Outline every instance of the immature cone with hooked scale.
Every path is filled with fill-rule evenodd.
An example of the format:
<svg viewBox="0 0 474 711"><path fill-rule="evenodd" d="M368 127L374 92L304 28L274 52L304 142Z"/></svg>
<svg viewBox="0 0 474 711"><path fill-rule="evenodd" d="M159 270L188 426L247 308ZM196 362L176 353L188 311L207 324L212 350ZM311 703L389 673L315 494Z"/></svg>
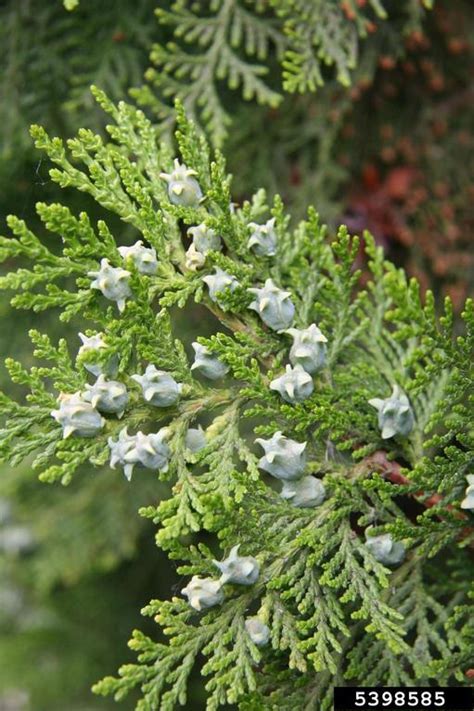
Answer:
<svg viewBox="0 0 474 711"><path fill-rule="evenodd" d="M191 370L200 374L210 380L216 380L221 378L229 371L229 367L224 363L221 362L206 346L202 345L197 342L193 342L192 346L195 352L195 356L193 364L191 366Z"/></svg>
<svg viewBox="0 0 474 711"><path fill-rule="evenodd" d="M107 441L110 452L110 466L113 470L118 465L123 466L125 477L130 481L132 476L134 465L139 461L135 458L130 458L127 460L126 456L135 448L136 440L136 435L129 435L126 427L119 432L118 439L115 440L110 436Z"/></svg>
<svg viewBox="0 0 474 711"><path fill-rule="evenodd" d="M468 485L465 492L465 497L460 505L462 509L473 510L474 512L474 475L466 475L467 482L468 480Z"/></svg>
<svg viewBox="0 0 474 711"><path fill-rule="evenodd" d="M373 536L368 535L369 528L366 532L366 540L365 544L377 561L385 565L399 565L403 560L406 553L404 545L400 542L394 541L390 533L384 534L377 536Z"/></svg>
<svg viewBox="0 0 474 711"><path fill-rule="evenodd" d="M272 279L268 278L265 282L264 288L249 288L248 291L256 296L254 300L248 308L256 311L264 323L273 330L278 331L288 328L291 324L294 318L295 308L293 303L290 298L291 292L282 290L275 285Z"/></svg>
<svg viewBox="0 0 474 711"><path fill-rule="evenodd" d="M270 638L270 628L256 616L253 617L250 617L245 620L245 629L251 640L258 647L266 645Z"/></svg>
<svg viewBox="0 0 474 711"><path fill-rule="evenodd" d="M388 439L398 434L403 436L407 436L413 428L414 422L413 412L407 396L401 390L398 385L394 385L392 393L388 399L373 398L367 402L378 410L378 423L381 430L381 435L383 439Z"/></svg>
<svg viewBox="0 0 474 711"><path fill-rule="evenodd" d="M250 556L239 556L238 552L240 545L236 545L231 550L228 557L221 561L213 561L216 566L221 572L220 582L223 584L227 583L231 583L243 585L251 585L255 583L259 575L259 565L257 560Z"/></svg>
<svg viewBox="0 0 474 711"><path fill-rule="evenodd" d="M160 177L168 183L168 195L170 200L173 204L188 207L193 207L197 206L203 197L201 188L195 177L197 175L196 171L188 168L185 164L181 164L178 159L174 159L174 169L169 173L161 172Z"/></svg>
<svg viewBox="0 0 474 711"><path fill-rule="evenodd" d="M161 472L168 472L169 462L171 452L166 440L169 434L169 429L165 427L160 429L157 433L144 434L140 431L136 433L134 448L129 451L125 456L125 461L133 462L135 457L137 462L147 469L157 470Z"/></svg>
<svg viewBox="0 0 474 711"><path fill-rule="evenodd" d="M112 267L107 258L102 258L100 264L100 270L88 272L88 276L93 279L89 288L100 290L104 297L112 301L115 301L120 312L125 309L126 299L130 297L132 294L129 284L129 280L131 276L130 272L119 267L117 268Z"/></svg>
<svg viewBox="0 0 474 711"><path fill-rule="evenodd" d="M276 254L277 246L277 235L275 229L275 218L272 218L262 225L252 222L247 225L251 231L251 234L248 241L248 247L254 251L258 256L273 256Z"/></svg>
<svg viewBox="0 0 474 711"><path fill-rule="evenodd" d="M142 241L137 241L133 246L122 246L118 248L118 251L125 260L131 258L135 266L140 273L146 275L155 275L158 268L158 264L156 252L154 248L148 248L144 246Z"/></svg>
<svg viewBox="0 0 474 711"><path fill-rule="evenodd" d="M214 267L215 274L211 274L204 277L202 279L208 286L210 299L220 305L220 294L227 291L233 292L239 285L238 280L232 275L226 272L217 266Z"/></svg>
<svg viewBox="0 0 474 711"><path fill-rule="evenodd" d="M189 428L185 436L185 446L191 453L195 453L206 447L207 443L206 435L202 427L198 426L197 428Z"/></svg>
<svg viewBox="0 0 474 711"><path fill-rule="evenodd" d="M186 596L191 607L198 611L203 610L221 603L224 599L224 595L221 582L210 578L202 578L198 576L193 576L191 580L186 587L181 590L181 593Z"/></svg>
<svg viewBox="0 0 474 711"><path fill-rule="evenodd" d="M122 383L117 381L108 381L102 373L93 385L89 385L83 393L84 400L91 403L94 408L104 413L116 414L120 417L123 413L128 402L129 398L126 386Z"/></svg>
<svg viewBox="0 0 474 711"><path fill-rule="evenodd" d="M271 381L270 385L270 389L277 391L286 402L293 404L301 402L308 398L313 393L314 385L311 376L305 371L301 365L297 365L293 368L287 364L285 372L282 376Z"/></svg>
<svg viewBox="0 0 474 711"><path fill-rule="evenodd" d="M283 499L287 500L290 504L298 508L310 508L318 506L322 504L326 497L326 491L323 483L318 479L312 476L305 476L296 481L285 481L280 495Z"/></svg>
<svg viewBox="0 0 474 711"><path fill-rule="evenodd" d="M130 377L141 385L144 398L148 403L158 407L168 407L174 405L178 400L182 389L182 385L176 382L170 374L165 371L159 370L153 365L148 365L143 375L135 374Z"/></svg>
<svg viewBox="0 0 474 711"><path fill-rule="evenodd" d="M256 438L256 442L264 449L265 454L259 461L258 466L276 478L283 480L292 480L300 478L303 475L306 463L306 442L301 443L286 437L279 430L269 439Z"/></svg>
<svg viewBox="0 0 474 711"><path fill-rule="evenodd" d="M192 238L195 249L202 254L205 255L210 251L221 251L222 248L221 239L212 228L210 228L204 223L191 227L187 230L187 234L191 236Z"/></svg>
<svg viewBox="0 0 474 711"><path fill-rule="evenodd" d="M322 368L326 362L327 345L326 347L327 339L315 324L311 324L308 328L304 329L290 328L285 331L293 337L293 345L290 350L289 358L292 365L301 365L305 371L311 374Z"/></svg>
<svg viewBox="0 0 474 711"><path fill-rule="evenodd" d="M80 357L86 354L97 352L97 354L103 349L107 348L107 344L104 340L102 333L97 333L91 336L87 336L82 333L78 334L82 342L77 355ZM112 375L116 372L119 360L116 355L112 355L104 365L94 362L82 363L85 369L97 377L102 373Z"/></svg>
<svg viewBox="0 0 474 711"><path fill-rule="evenodd" d="M63 427L63 439L73 435L81 437L93 437L103 428L105 421L97 410L88 402L83 397L79 391L73 394L61 394L58 399L59 407L51 412L52 417Z"/></svg>

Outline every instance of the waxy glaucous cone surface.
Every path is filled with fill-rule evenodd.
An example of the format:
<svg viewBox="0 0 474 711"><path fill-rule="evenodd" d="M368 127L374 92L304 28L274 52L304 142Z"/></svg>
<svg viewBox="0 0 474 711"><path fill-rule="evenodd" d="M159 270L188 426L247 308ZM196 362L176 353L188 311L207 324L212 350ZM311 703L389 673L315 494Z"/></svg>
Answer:
<svg viewBox="0 0 474 711"><path fill-rule="evenodd" d="M301 402L310 397L313 391L314 387L313 381L310 375L305 371L301 365L297 365L293 368L288 364L283 375L270 382L270 389L277 391L285 401L292 404Z"/></svg>
<svg viewBox="0 0 474 711"><path fill-rule="evenodd" d="M89 402L85 401L80 392L72 394L61 394L58 399L59 407L51 412L52 417L62 426L64 438L74 435L81 437L94 437L103 428L105 421L100 414Z"/></svg>
<svg viewBox="0 0 474 711"><path fill-rule="evenodd" d="M89 385L83 393L83 398L100 412L121 415L124 411L129 399L128 393L125 385L122 382L105 380L105 375L101 374L93 385Z"/></svg>
<svg viewBox="0 0 474 711"><path fill-rule="evenodd" d="M272 218L263 225L252 222L248 225L251 234L248 241L248 247L254 251L258 256L273 256L276 254L277 244L277 235L275 229L275 218Z"/></svg>
<svg viewBox="0 0 474 711"><path fill-rule="evenodd" d="M181 593L186 596L191 607L198 611L204 610L221 603L224 599L224 595L221 582L210 578L202 578L198 576L193 576L191 580L186 587L181 590Z"/></svg>
<svg viewBox="0 0 474 711"><path fill-rule="evenodd" d="M99 290L105 298L116 302L120 313L125 309L126 301L132 294L129 284L129 280L131 276L130 272L119 267L115 268L111 266L107 258L102 258L100 264L100 270L88 272L88 276L94 280L90 283L90 288Z"/></svg>
<svg viewBox="0 0 474 711"><path fill-rule="evenodd" d="M311 324L308 328L304 329L289 328L286 332L293 337L293 344L290 350L289 358L292 365L301 365L307 373L312 374L319 370L325 365L327 349L327 339L315 324Z"/></svg>
<svg viewBox="0 0 474 711"><path fill-rule="evenodd" d="M227 291L233 292L239 286L239 282L233 275L229 274L217 266L214 267L215 272L214 274L208 275L201 279L207 284L210 298L213 302L220 303L219 295Z"/></svg>
<svg viewBox="0 0 474 711"><path fill-rule="evenodd" d="M238 556L239 545L235 545L231 550L228 557L221 561L213 561L221 572L220 580L222 584L229 583L244 585L252 585L258 579L259 573L259 565L256 559L250 556Z"/></svg>
<svg viewBox="0 0 474 711"><path fill-rule="evenodd" d="M156 252L154 248L148 248L144 246L142 241L137 241L135 244L129 247L125 246L119 247L118 250L124 260L131 258L138 271L142 274L151 276L156 274L158 267Z"/></svg>
<svg viewBox="0 0 474 711"><path fill-rule="evenodd" d="M201 188L195 177L197 175L196 171L188 168L185 164L181 164L178 159L174 159L174 169L169 173L164 172L160 173L160 177L167 182L168 190L168 197L173 204L188 207L194 207L198 205L203 196Z"/></svg>
<svg viewBox="0 0 474 711"><path fill-rule="evenodd" d="M135 374L130 377L141 385L144 399L149 403L157 407L168 407L174 405L178 400L182 389L182 385L177 383L173 377L165 371L159 370L153 365L147 365L144 375Z"/></svg>
<svg viewBox="0 0 474 711"><path fill-rule="evenodd" d="M397 565L401 563L405 556L405 547L401 542L395 541L389 533L371 537L366 530L366 540L365 544L369 549L377 561L385 565Z"/></svg>
<svg viewBox="0 0 474 711"><path fill-rule="evenodd" d="M381 435L383 439L388 439L398 434L403 436L407 436L411 432L414 422L413 412L407 397L396 384L390 397L385 399L375 398L369 400L369 404L376 408L378 412L378 423L381 430Z"/></svg>
<svg viewBox="0 0 474 711"><path fill-rule="evenodd" d="M191 369L193 372L198 373L211 380L216 380L222 378L229 371L229 367L218 359L206 346L202 345L197 342L193 342L192 346L195 352L195 357Z"/></svg>
<svg viewBox="0 0 474 711"><path fill-rule="evenodd" d="M294 305L290 298L291 292L282 290L275 285L272 279L268 278L265 282L264 287L258 288L249 288L248 291L255 295L255 299L248 307L257 312L264 323L272 330L277 331L288 328L292 323L295 311Z"/></svg>
<svg viewBox="0 0 474 711"><path fill-rule="evenodd" d="M276 478L284 480L291 480L300 478L303 475L306 463L306 442L301 443L286 437L279 430L269 439L257 438L255 441L265 450L265 455L259 460L258 464L259 468L267 472Z"/></svg>
<svg viewBox="0 0 474 711"><path fill-rule="evenodd" d="M326 494L324 484L318 479L312 476L305 476L300 479L295 481L284 481L280 496L294 506L300 508L309 508L318 506L325 500Z"/></svg>

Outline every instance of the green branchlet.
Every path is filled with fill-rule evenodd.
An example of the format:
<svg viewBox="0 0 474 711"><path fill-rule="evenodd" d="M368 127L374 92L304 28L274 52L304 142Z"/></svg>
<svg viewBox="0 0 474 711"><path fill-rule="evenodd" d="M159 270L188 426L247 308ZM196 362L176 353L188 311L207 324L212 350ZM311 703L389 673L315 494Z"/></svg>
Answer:
<svg viewBox="0 0 474 711"><path fill-rule="evenodd" d="M10 359L7 364L12 380L28 392L22 403L1 394L0 410L5 419L0 439L0 456L15 465L30 456L43 481L69 483L80 465L108 466L110 438L117 440L120 431L154 433L166 426L171 466L159 476L170 481L169 497L139 512L157 524L157 544L181 564L180 575L218 579L215 563L235 545L258 562L260 573L253 585L224 584L224 601L199 614L181 597L152 602L143 612L155 618L169 641L158 643L136 631L130 643L139 660L97 684L94 691L120 699L137 686L142 692L136 708L170 710L186 704L187 680L195 663L203 658L208 710L235 703L240 709L330 708L331 685L346 679L369 684L431 683L436 669L461 681L473 632L465 620L466 590L459 590L459 606L450 620L426 564L442 548L444 557L454 550L461 567L474 536L459 505L473 458L472 430L474 309L469 301L463 314L464 332L455 336L450 303L438 319L431 294L422 300L418 285L386 260L370 235L354 239L343 226L331 237L311 208L305 221L292 228L280 197L269 207L262 192L240 207L231 204L230 180L221 154L214 156L178 105L178 160L193 171L204 198L194 207L174 204L160 173L172 170L174 156L157 139L144 114L123 103L115 106L95 88L96 100L113 117L108 143L85 129L66 144L35 126L31 131L37 145L55 165L49 175L62 186L85 192L105 210L133 227L137 237L157 251L157 273L146 276L120 254L121 235L104 220L93 226L84 212L75 217L65 206L38 204L37 212L49 235L40 240L18 217L7 220L13 235L0 240L2 260L21 258L22 267L1 278L2 288L16 291L12 305L37 311L54 307L62 320L80 320L79 327L104 336L98 365L117 359L116 379L126 386L129 398L123 417L105 413L103 426L95 437L66 436L51 414L60 393L83 393L93 355L71 356L78 345L61 340L57 346L36 330L30 333L39 364L28 370ZM296 404L286 401L268 385L284 371L292 341L288 334L269 329L250 306L249 290L269 279L291 294L296 329L316 323L328 339L325 366L313 376L314 393ZM280 497L274 480L260 472L256 436L271 436L278 431L307 446L307 473L324 479L327 498L316 508L298 508ZM415 419L410 434L383 440L369 398L387 398L395 383L408 395ZM170 407L153 406L133 377L151 363L181 386L178 401ZM363 530L369 526L405 542L410 552L396 571L378 563L364 542ZM122 311L90 283L102 259L129 273L130 292ZM220 236L225 250L208 252L200 270L186 268L187 227L204 223ZM192 376L192 342L196 340L230 369L220 382ZM262 223L274 216L278 243L276 256L257 256L248 246L250 222ZM213 301L202 279L218 268L235 278L240 286ZM258 648L246 633L245 618L255 614L270 630L270 644ZM206 443L195 452L186 447L187 430L203 426ZM414 518L404 503L411 495L424 505ZM394 465L404 466L404 482L391 476ZM205 532L208 545L190 542L190 537ZM361 252L367 256L367 270L362 274ZM137 469L133 476L149 477L151 472ZM445 628L460 629L461 641Z"/></svg>

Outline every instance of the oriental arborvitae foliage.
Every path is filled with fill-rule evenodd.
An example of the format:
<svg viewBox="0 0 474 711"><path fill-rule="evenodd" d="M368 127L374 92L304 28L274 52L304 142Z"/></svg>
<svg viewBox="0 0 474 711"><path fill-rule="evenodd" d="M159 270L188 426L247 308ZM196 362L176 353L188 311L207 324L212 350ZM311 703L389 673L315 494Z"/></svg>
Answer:
<svg viewBox="0 0 474 711"><path fill-rule="evenodd" d="M328 82L335 82L346 87L351 84L356 66L371 64L380 51L393 50L396 55L403 54L402 38L415 30L419 30L427 10L432 7L432 0L404 0L395 4L384 0L233 0L172 0L160 4L156 11L158 22L172 34L173 40L154 44L150 56L153 66L146 73L148 84L131 92L142 105L151 107L162 121L162 128L174 123L173 98L181 99L188 113L205 125L216 146L224 141L232 121L224 88L241 93L244 100L254 99L261 105L275 108L281 103L285 92L302 93L314 92Z"/></svg>
<svg viewBox="0 0 474 711"><path fill-rule="evenodd" d="M345 228L329 234L311 207L306 221L292 227L279 197L269 206L262 191L242 205L235 205L221 154L214 155L178 106L177 154L156 143L155 132L143 113L125 104L113 105L102 92L93 92L112 120L109 143L85 129L66 144L37 127L31 129L37 146L52 160L51 178L65 188L81 190L103 207L104 219L93 225L85 212L75 216L63 204L36 205L46 233L39 239L17 216L7 219L13 235L1 239L1 259L22 264L2 278L1 287L15 291L13 306L38 312L53 307L64 321L75 320L83 341L52 343L48 336L31 331L37 365L29 369L9 359L6 363L12 379L26 395L23 402L2 395L1 455L15 465L27 457L43 481L68 483L85 462L95 479L110 464L124 487L133 487L138 476L169 481L168 496L139 512L157 524L157 544L181 567L183 593L164 601L152 600L145 610L162 628L157 641L134 631L130 645L139 658L97 684L94 691L121 699L138 686L141 696L136 708L170 710L187 704L187 679L197 664L204 679L208 710L229 704L242 709L330 709L334 684L434 684L440 673L447 683L467 683L473 631L468 619L470 547L474 539L466 476L473 472L472 385L473 303L466 303L461 331L455 333L450 303L437 315L431 294L421 298L417 283L387 261L370 236L351 237ZM117 216L136 231L135 246L122 244Z"/></svg>

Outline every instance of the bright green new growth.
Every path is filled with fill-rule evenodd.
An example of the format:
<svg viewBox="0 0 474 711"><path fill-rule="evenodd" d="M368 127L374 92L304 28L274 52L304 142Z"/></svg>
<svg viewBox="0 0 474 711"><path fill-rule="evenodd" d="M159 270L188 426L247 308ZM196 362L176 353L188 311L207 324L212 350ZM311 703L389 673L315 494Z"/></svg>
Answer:
<svg viewBox="0 0 474 711"><path fill-rule="evenodd" d="M31 262L1 278L0 286L17 291L12 305L37 312L55 307L63 320L86 319L91 332L101 332L106 347L99 350L102 365L118 355L116 380L126 385L130 398L122 418L104 413L105 424L95 437L66 437L52 415L59 393L84 392L90 377L84 365L93 361L89 351L76 362L71 355L81 343L54 345L47 336L32 330L31 336L40 364L28 370L13 360L6 362L13 381L29 390L23 404L1 394L1 411L6 420L0 437L0 455L14 465L31 456L42 481L69 483L80 464L109 465L108 439L118 440L119 431L154 433L166 426L171 456L168 469L159 478L171 481L169 497L139 512L157 523L157 544L179 563L181 576L218 579L215 560L224 560L234 546L258 562L259 576L251 585L223 585L224 601L198 614L182 596L150 603L143 613L155 617L169 641L158 643L136 631L130 644L139 659L96 685L95 691L121 699L136 686L142 690L137 709L168 711L186 703L187 679L201 658L209 711L230 703L243 710L331 708L333 685L345 683L388 685L463 681L472 650L472 627L468 618L467 546L474 540L467 513L459 509L473 461L474 435L472 426L474 321L473 302L466 302L463 334L454 336L450 302L439 319L430 293L421 301L418 284L387 261L368 233L362 241L370 276L361 288L360 242L342 227L332 239L311 208L307 220L293 228L278 196L270 208L262 191L240 207L234 207L224 161L218 152L212 159L208 146L178 105L178 159L195 173L204 197L196 208L171 204L162 172L169 173L175 157L168 147L157 145L155 132L142 112L122 103L116 108L101 91L93 90L98 102L114 119L108 143L85 129L65 145L38 127L31 129L37 145L56 165L49 174L58 184L85 192L104 208L135 228L137 238L157 251L157 274L144 275L119 253L120 235L113 235L105 219L92 226L85 212L76 217L65 206L37 204L38 213L48 231L62 240L62 252L53 241L51 250L16 217L7 220L15 238L1 238L1 258ZM303 330L315 322L327 338L325 365L313 375L314 393L296 405L286 402L268 385L283 373L292 343L291 335L268 329L252 309L250 288L262 287L269 277L279 288L291 292L296 314L292 326ZM306 473L323 480L327 498L316 508L298 508L280 497L276 481L257 469L262 450L254 441L279 431L298 442L308 441ZM409 436L382 440L371 398L387 398L396 383L409 398L415 421ZM183 385L177 404L164 409L147 403L132 375L143 372L150 363ZM128 269L131 294L121 311L92 286L88 272L96 272L105 257L113 267ZM223 252L208 251L201 269L186 268L187 228L204 223L222 238ZM374 533L388 532L408 548L404 562L391 570L378 562L365 544L364 530L371 524ZM223 380L210 381L191 374L194 340L207 347L231 371ZM278 242L277 255L261 258L248 248L249 222L262 223L274 216ZM217 267L236 278L239 286L211 301L203 279ZM271 631L268 645L256 646L246 631L245 621L255 614ZM206 445L192 452L185 443L188 428L205 427ZM124 486L134 486L135 477L153 477L147 469L137 470L130 484L116 467ZM185 321L186 340L175 338L176 326ZM203 324L215 334L202 337Z"/></svg>

